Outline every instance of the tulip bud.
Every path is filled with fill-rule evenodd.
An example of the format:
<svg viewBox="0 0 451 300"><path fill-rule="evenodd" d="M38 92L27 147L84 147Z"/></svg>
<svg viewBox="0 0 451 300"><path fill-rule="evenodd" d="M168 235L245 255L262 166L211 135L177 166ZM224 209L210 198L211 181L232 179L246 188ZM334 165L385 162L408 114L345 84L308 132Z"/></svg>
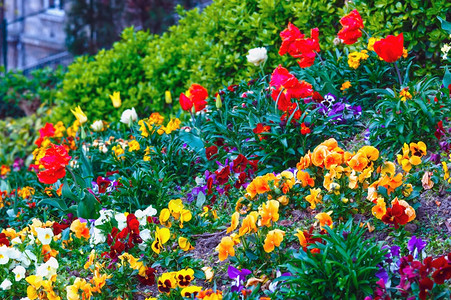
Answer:
<svg viewBox="0 0 451 300"><path fill-rule="evenodd" d="M91 129L96 132L99 132L103 130L104 129L104 125L102 121L100 120L95 121L91 126Z"/></svg>
<svg viewBox="0 0 451 300"><path fill-rule="evenodd" d="M165 91L165 100L166 104L172 104L172 99L171 92L169 91Z"/></svg>
<svg viewBox="0 0 451 300"><path fill-rule="evenodd" d="M222 108L222 102L221 98L219 94L217 94L216 99L216 103L215 101L216 107L218 110Z"/></svg>

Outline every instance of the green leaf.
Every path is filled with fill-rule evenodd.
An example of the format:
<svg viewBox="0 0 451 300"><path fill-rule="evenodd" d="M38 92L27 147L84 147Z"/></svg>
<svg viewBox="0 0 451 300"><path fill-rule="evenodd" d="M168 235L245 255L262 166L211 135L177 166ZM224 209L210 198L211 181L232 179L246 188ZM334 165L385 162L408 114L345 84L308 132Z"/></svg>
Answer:
<svg viewBox="0 0 451 300"><path fill-rule="evenodd" d="M203 206L206 200L205 194L203 192L199 192L196 202L196 207L199 207L197 208L202 209Z"/></svg>
<svg viewBox="0 0 451 300"><path fill-rule="evenodd" d="M45 198L39 202L39 205L49 205L57 208L64 212L68 209L68 208L64 200L63 199L53 198Z"/></svg>
<svg viewBox="0 0 451 300"><path fill-rule="evenodd" d="M445 73L443 79L443 84L446 89L451 83L451 74L447 66L445 69Z"/></svg>
<svg viewBox="0 0 451 300"><path fill-rule="evenodd" d="M442 29L448 32L448 34L451 34L451 22L449 22L445 20L438 16L437 18L441 23Z"/></svg>

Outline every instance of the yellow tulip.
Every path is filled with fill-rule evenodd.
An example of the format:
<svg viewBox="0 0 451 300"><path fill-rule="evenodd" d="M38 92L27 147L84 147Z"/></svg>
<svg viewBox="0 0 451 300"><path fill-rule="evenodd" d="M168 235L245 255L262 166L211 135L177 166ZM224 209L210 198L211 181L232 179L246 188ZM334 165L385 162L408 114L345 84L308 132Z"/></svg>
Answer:
<svg viewBox="0 0 451 300"><path fill-rule="evenodd" d="M121 105L121 103L120 92L114 92L113 95L109 95L109 96L112 101L113 105L115 108L119 108Z"/></svg>
<svg viewBox="0 0 451 300"><path fill-rule="evenodd" d="M87 117L80 107L81 106L78 106L74 109L76 110L71 110L71 111L74 115L80 124L83 124L87 122Z"/></svg>

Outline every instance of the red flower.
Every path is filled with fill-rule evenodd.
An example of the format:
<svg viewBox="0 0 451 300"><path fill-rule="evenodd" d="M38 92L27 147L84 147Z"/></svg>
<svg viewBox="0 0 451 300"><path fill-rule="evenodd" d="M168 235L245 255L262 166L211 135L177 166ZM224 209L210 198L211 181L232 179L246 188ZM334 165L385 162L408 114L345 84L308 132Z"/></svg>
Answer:
<svg viewBox="0 0 451 300"><path fill-rule="evenodd" d="M324 97L319 93L320 92L314 91L312 96L312 100L317 103L321 103L324 99Z"/></svg>
<svg viewBox="0 0 451 300"><path fill-rule="evenodd" d="M273 72L271 78L270 84L273 88L272 97L274 101L278 101L278 108L283 111L287 111L292 104L291 99L304 98L312 96L313 92L312 85L304 81L300 81L292 74L286 69L279 65Z"/></svg>
<svg viewBox="0 0 451 300"><path fill-rule="evenodd" d="M363 21L358 11L354 9L352 12L340 19L340 22L343 27L338 33L338 37L346 44L350 45L355 43L362 35L362 33L360 29L364 29Z"/></svg>
<svg viewBox="0 0 451 300"><path fill-rule="evenodd" d="M54 222L52 225L53 233L55 236L59 234L65 229L69 227L69 224L59 224L58 222Z"/></svg>
<svg viewBox="0 0 451 300"><path fill-rule="evenodd" d="M433 278L435 283L440 284L444 284L444 281L447 280L451 279L451 264L448 264L448 265L439 269L435 271L432 275Z"/></svg>
<svg viewBox="0 0 451 300"><path fill-rule="evenodd" d="M393 204L391 208L387 208L386 213L381 219L384 223L389 224L393 224L397 230L398 227L399 229L399 225L404 225L408 223L409 217L405 212L405 207L399 204L397 200L396 200Z"/></svg>
<svg viewBox="0 0 451 300"><path fill-rule="evenodd" d="M3 245L7 245L5 246L9 247L10 243L5 234L4 233L0 233L0 246Z"/></svg>
<svg viewBox="0 0 451 300"><path fill-rule="evenodd" d="M429 278L427 277L423 277L419 282L419 286L420 290L419 297L421 300L425 300L427 296L429 291L432 290L434 282Z"/></svg>
<svg viewBox="0 0 451 300"><path fill-rule="evenodd" d="M150 286L154 284L155 282L155 269L148 267L145 272L145 276L142 276L138 275L138 279L140 282L142 284Z"/></svg>
<svg viewBox="0 0 451 300"><path fill-rule="evenodd" d="M403 45L404 41L403 36L403 32L397 36L389 35L386 38L379 41L375 42L374 46L374 50L378 55L380 57L385 61L389 63L393 63L397 61L403 54Z"/></svg>
<svg viewBox="0 0 451 300"><path fill-rule="evenodd" d="M435 137L439 140L444 136L445 132L443 125L443 121L439 121L436 126L436 132L434 133Z"/></svg>
<svg viewBox="0 0 451 300"><path fill-rule="evenodd" d="M215 172L216 176L216 179L220 185L222 185L226 183L228 181L230 173L230 168L227 164L227 166L223 168L222 169Z"/></svg>
<svg viewBox="0 0 451 300"><path fill-rule="evenodd" d="M280 35L282 39L282 44L279 50L279 55L283 55L287 53L293 57L300 58L299 64L301 68L309 67L309 66L313 65L316 56L316 52L320 52L320 47L318 42L319 32L318 28L311 29L311 38L305 38L305 35L301 33L299 29L295 26L289 22L287 29L283 30Z"/></svg>
<svg viewBox="0 0 451 300"><path fill-rule="evenodd" d="M188 111L192 109L193 105L196 112L197 112L205 108L206 104L207 104L206 100L208 96L208 93L206 89L202 86L198 84L192 84L189 89L186 93L186 95L183 93L180 94L180 99L179 97L180 104L183 110Z"/></svg>
<svg viewBox="0 0 451 300"><path fill-rule="evenodd" d="M302 123L301 126L301 134L305 135L306 134L311 132L310 128L305 125L305 123Z"/></svg>
<svg viewBox="0 0 451 300"><path fill-rule="evenodd" d="M272 129L271 128L269 125L265 125L262 123L258 123L256 127L256 128L253 129L253 132L259 136L260 141L264 139L267 139L268 137L261 135L261 133L268 132Z"/></svg>
<svg viewBox="0 0 451 300"><path fill-rule="evenodd" d="M63 178L66 174L65 168L69 162L71 158L68 154L64 146L57 145L51 144L50 147L46 150L45 155L40 161L40 164L44 166L45 170L38 173L38 178L40 182L47 184L51 184L55 183L58 179Z"/></svg>
<svg viewBox="0 0 451 300"><path fill-rule="evenodd" d="M208 147L205 149L206 153L206 156L208 160L211 160L213 156L214 156L218 153L218 149L216 145L211 145L213 146Z"/></svg>
<svg viewBox="0 0 451 300"><path fill-rule="evenodd" d="M240 154L239 154L237 158L234 160L233 161L233 166L232 168L235 173L239 173L244 172L245 169L248 163L248 161L246 157L244 155Z"/></svg>
<svg viewBox="0 0 451 300"><path fill-rule="evenodd" d="M46 123L46 125L42 128L39 130L40 136L36 141L35 144L39 147L41 147L41 145L45 137L53 137L55 133L55 129L52 123Z"/></svg>

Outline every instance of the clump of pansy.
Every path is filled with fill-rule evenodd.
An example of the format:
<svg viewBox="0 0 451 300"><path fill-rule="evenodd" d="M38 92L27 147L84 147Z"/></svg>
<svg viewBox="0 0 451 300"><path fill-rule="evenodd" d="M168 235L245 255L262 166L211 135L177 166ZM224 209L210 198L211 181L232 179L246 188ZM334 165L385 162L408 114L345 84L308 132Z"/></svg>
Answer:
<svg viewBox="0 0 451 300"><path fill-rule="evenodd" d="M239 189L247 187L250 178L252 178L258 169L258 160L254 159L248 159L245 155L239 154L232 160L226 159L225 163L223 164L217 160L218 169L213 172L206 170L203 177L197 177L196 180L197 185L187 196L187 200L190 202L194 200L201 193L207 196L209 203L214 204L217 198L229 192L233 188ZM206 148L206 153L207 159L213 159L218 150L218 146L216 144Z"/></svg>
<svg viewBox="0 0 451 300"><path fill-rule="evenodd" d="M379 279L372 296L365 297L365 300L379 299L391 299L400 297L408 299L417 297L422 300L429 299L435 299L441 295L450 297L449 291L447 291L446 285L451 279L451 253L437 257L427 256L424 252L427 242L413 235L407 243L408 254L402 256L400 252L400 247L396 245L391 247L385 246L388 250L385 261L380 267L376 275Z"/></svg>

